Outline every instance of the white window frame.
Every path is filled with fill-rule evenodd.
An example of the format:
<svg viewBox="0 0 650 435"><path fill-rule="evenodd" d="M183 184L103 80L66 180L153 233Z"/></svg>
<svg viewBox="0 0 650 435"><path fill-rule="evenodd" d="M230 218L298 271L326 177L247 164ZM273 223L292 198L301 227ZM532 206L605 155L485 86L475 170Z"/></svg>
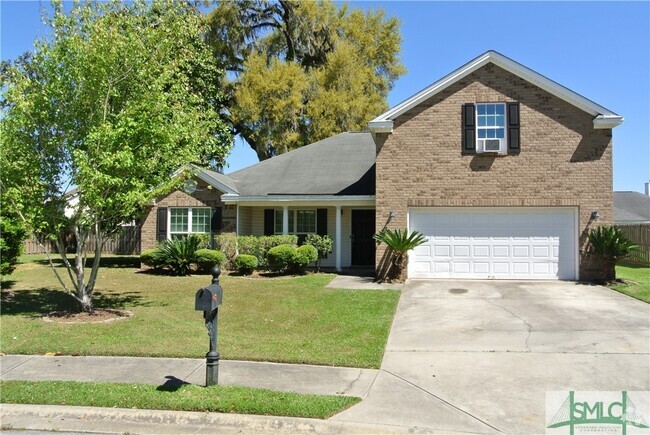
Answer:
<svg viewBox="0 0 650 435"><path fill-rule="evenodd" d="M289 225L288 234L297 235L317 234L318 224L318 214L316 209L304 209L289 209L288 211L290 219L289 220L290 224L293 223L293 225ZM298 211L312 211L314 214L314 231L308 232L297 232L298 220ZM283 234L282 230L278 231L278 215L282 220L283 213L283 209L274 209L274 234L279 235ZM279 225L280 229L283 225ZM283 222L280 220L280 224Z"/></svg>
<svg viewBox="0 0 650 435"><path fill-rule="evenodd" d="M167 239L171 240L173 235L183 235L188 236L193 234L202 235L211 235L211 227L212 211L211 207L196 207L186 206L184 207L169 207L167 215ZM172 232L171 225L171 218L172 210L177 210L180 209L188 209L187 216L188 223L187 228L187 232ZM192 226L193 209L201 209L208 210L208 215L209 221L208 228L208 232L195 232Z"/></svg>
<svg viewBox="0 0 650 435"><path fill-rule="evenodd" d="M481 153L494 153L505 154L507 149L508 125L508 114L507 112L508 108L506 103L500 102L483 102L475 104L475 124L476 128L475 132L476 150ZM479 126L479 111L478 113L479 106L486 106L489 105L498 105L503 107L504 117L504 126ZM496 130L499 129L503 129L504 133L504 138L479 138L479 131L481 130L485 131L490 130ZM498 151L488 150L490 151L484 149L484 140L499 139L500 141L500 148Z"/></svg>

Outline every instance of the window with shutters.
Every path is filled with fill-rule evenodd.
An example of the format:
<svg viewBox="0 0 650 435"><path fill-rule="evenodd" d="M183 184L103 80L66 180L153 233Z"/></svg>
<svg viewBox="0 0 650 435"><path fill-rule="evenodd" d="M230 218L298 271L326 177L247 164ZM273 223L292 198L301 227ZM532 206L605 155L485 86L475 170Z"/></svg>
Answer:
<svg viewBox="0 0 650 435"><path fill-rule="evenodd" d="M171 239L186 238L189 234L210 234L211 230L211 208L205 207L178 207L169 209L169 230Z"/></svg>
<svg viewBox="0 0 650 435"><path fill-rule="evenodd" d="M505 154L510 153L518 153L520 148L519 141L519 103L512 102L510 103L469 103L463 105L462 114L463 124L462 137L462 154L491 153Z"/></svg>
<svg viewBox="0 0 650 435"><path fill-rule="evenodd" d="M308 209L304 210L289 210L289 234L305 234L316 233L317 229L317 212L313 209ZM274 224L275 234L283 234L283 209L276 209L274 215L275 215Z"/></svg>

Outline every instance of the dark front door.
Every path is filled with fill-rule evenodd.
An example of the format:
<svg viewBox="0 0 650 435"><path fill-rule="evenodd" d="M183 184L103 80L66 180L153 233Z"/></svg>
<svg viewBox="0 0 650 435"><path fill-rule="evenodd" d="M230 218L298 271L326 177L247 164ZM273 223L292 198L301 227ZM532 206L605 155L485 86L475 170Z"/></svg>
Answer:
<svg viewBox="0 0 650 435"><path fill-rule="evenodd" d="M375 231L375 210L351 210L351 244L352 248L351 257L351 262L352 266L373 266L375 263L375 242L373 238Z"/></svg>

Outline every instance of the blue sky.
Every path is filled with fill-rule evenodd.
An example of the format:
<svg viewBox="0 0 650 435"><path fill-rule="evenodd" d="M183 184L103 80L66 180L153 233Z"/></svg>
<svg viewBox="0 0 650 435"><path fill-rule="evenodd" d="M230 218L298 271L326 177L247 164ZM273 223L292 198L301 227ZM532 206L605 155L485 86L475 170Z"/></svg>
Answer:
<svg viewBox="0 0 650 435"><path fill-rule="evenodd" d="M403 41L402 60L408 71L395 85L389 96L389 105L393 106L487 50L494 49L626 118L624 124L614 129L614 190L643 191L644 185L650 178L650 2L445 2L407 1L373 2L350 2L350 7L369 9L382 8L390 15L400 18ZM11 59L31 48L34 38L45 35L46 30L40 22L39 7L50 3L35 1L1 1L1 59ZM228 161L227 173L257 162L255 153L245 144L238 142Z"/></svg>

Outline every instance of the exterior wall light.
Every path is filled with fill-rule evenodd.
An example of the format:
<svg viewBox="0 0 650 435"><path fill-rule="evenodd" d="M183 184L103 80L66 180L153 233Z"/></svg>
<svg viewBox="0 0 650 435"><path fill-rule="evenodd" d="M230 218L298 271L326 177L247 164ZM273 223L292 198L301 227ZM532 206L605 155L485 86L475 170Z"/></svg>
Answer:
<svg viewBox="0 0 650 435"><path fill-rule="evenodd" d="M595 210L596 211L592 211L591 216L591 220L595 221L601 218L599 211Z"/></svg>

